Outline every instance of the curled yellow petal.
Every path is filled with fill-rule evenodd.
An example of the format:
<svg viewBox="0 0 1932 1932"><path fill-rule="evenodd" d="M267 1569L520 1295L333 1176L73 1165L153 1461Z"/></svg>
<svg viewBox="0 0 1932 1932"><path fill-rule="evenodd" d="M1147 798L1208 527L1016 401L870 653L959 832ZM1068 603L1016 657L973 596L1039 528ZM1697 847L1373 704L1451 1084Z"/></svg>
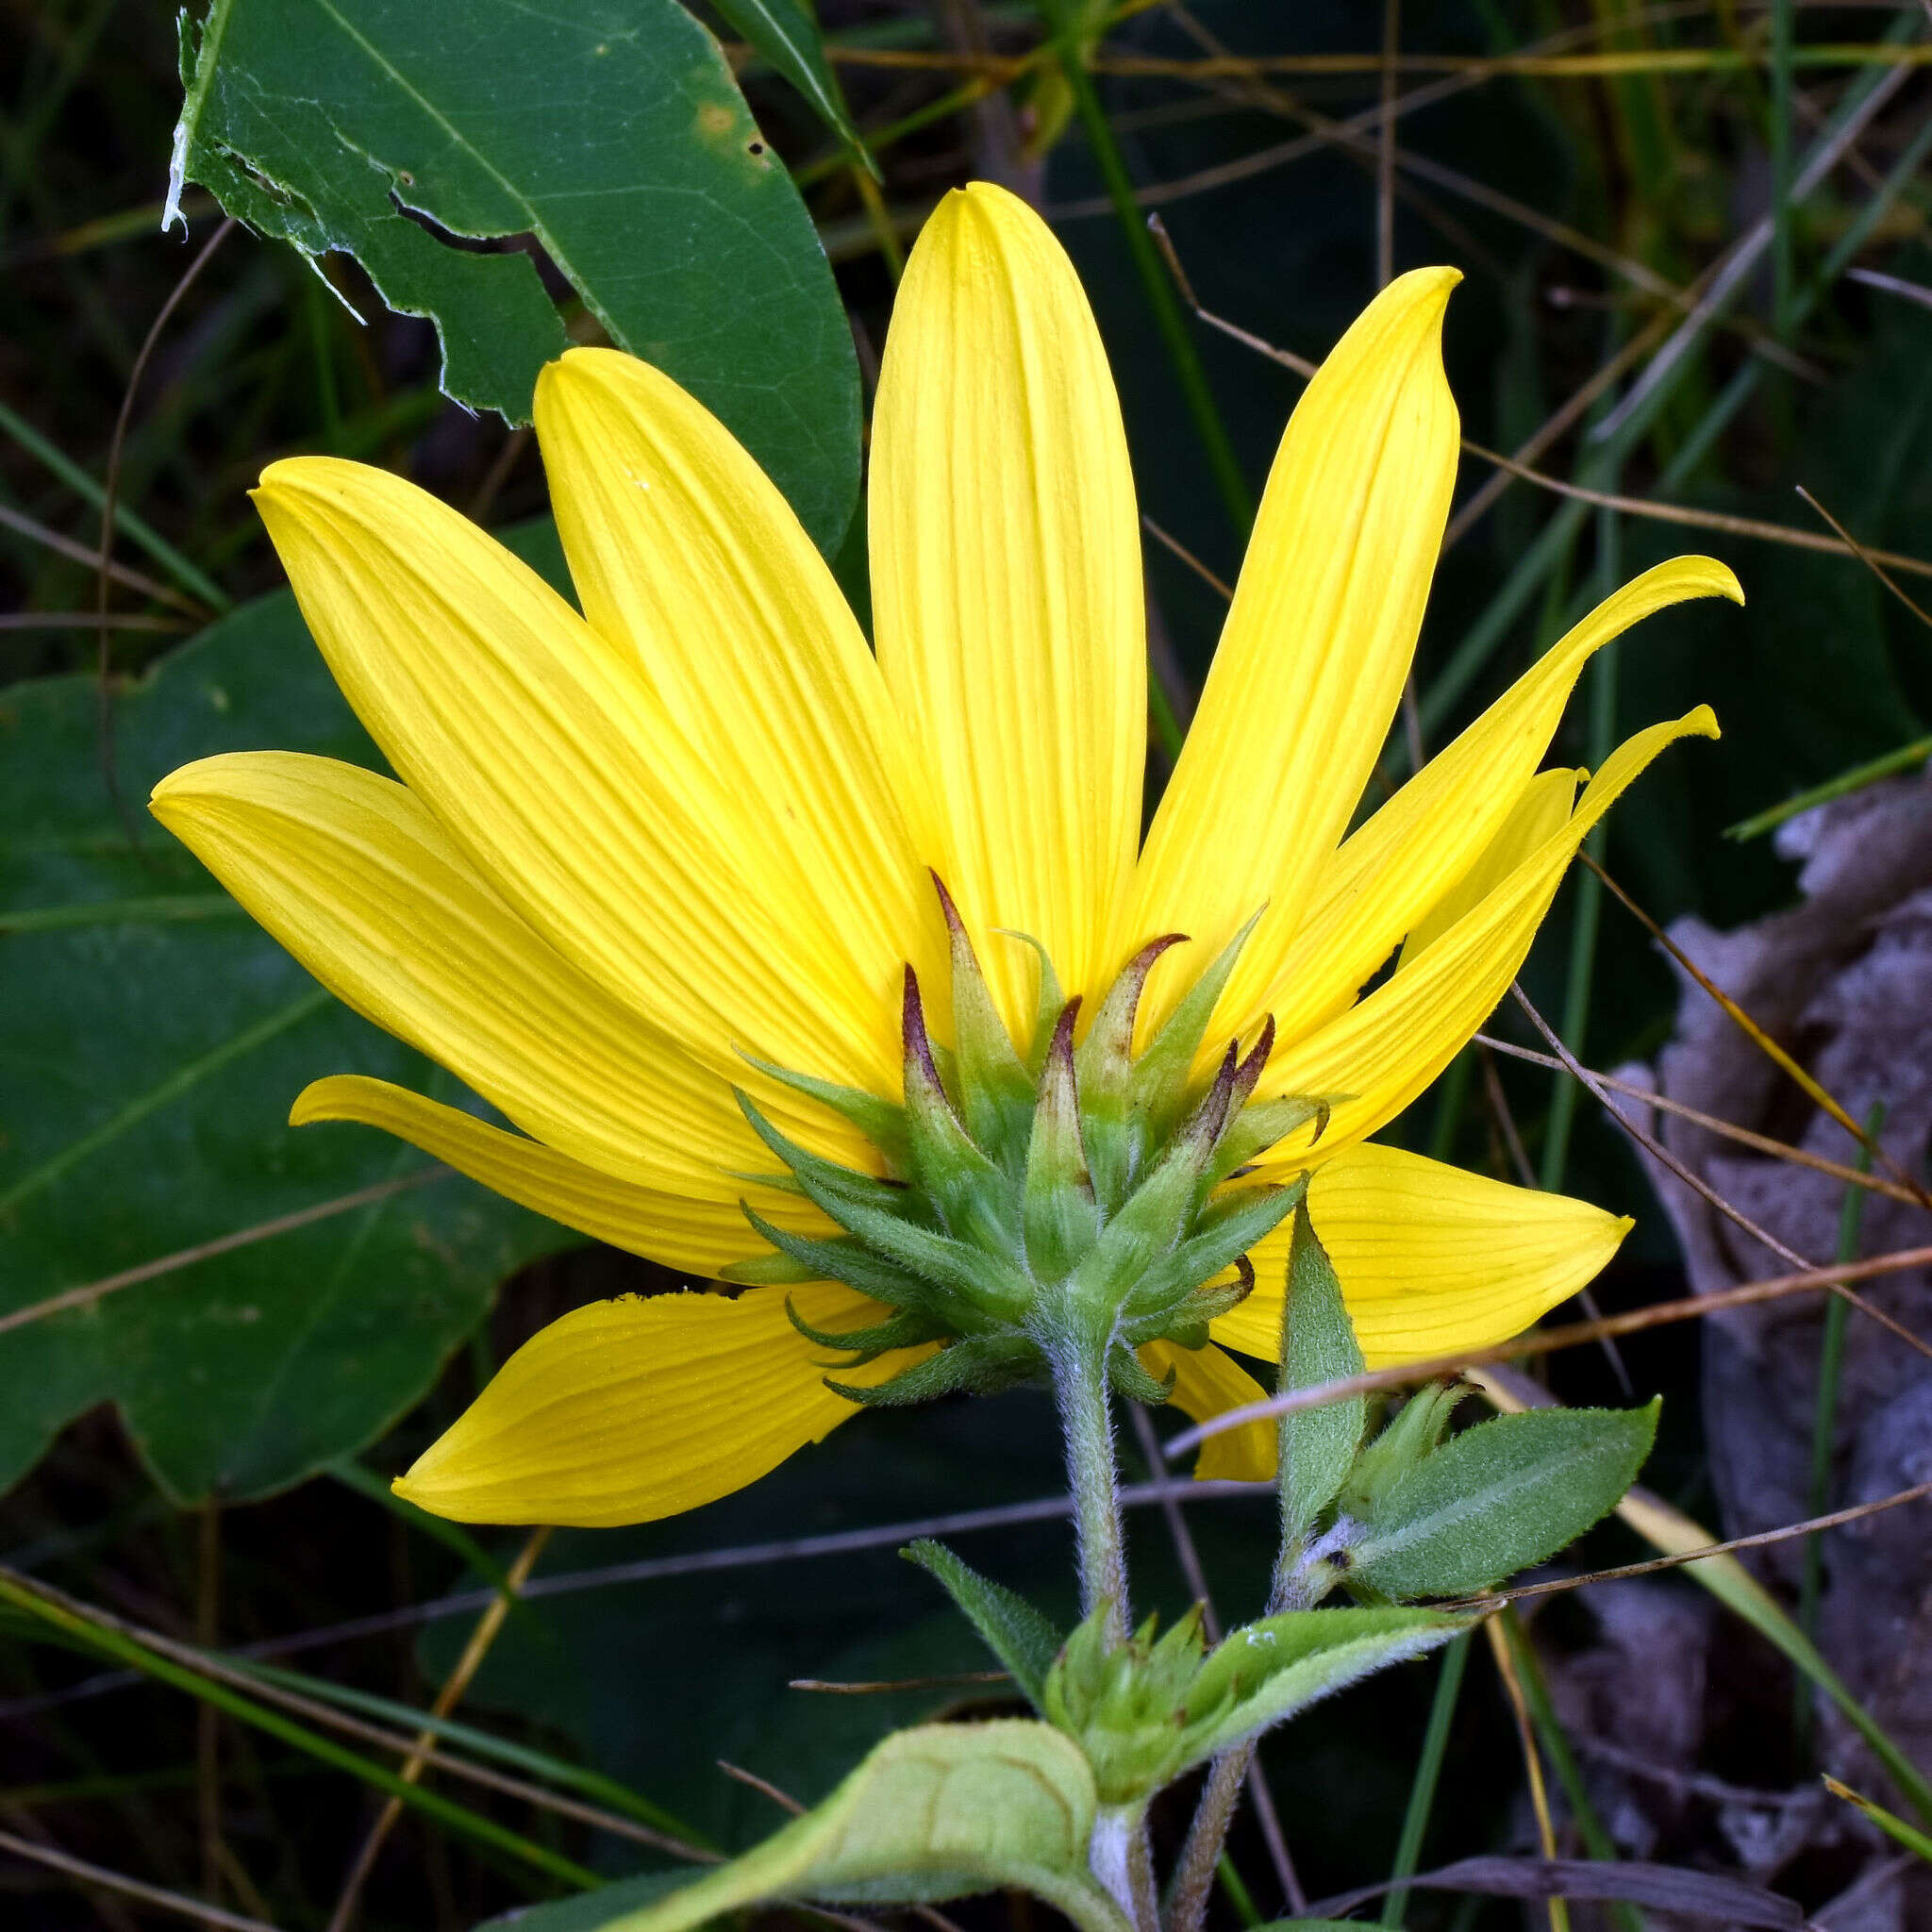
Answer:
<svg viewBox="0 0 1932 1932"><path fill-rule="evenodd" d="M1632 580L1596 607L1322 865L1303 924L1294 935L1262 1000L1285 1040L1293 1040L1347 1006L1364 982L1433 906L1438 907L1496 840L1557 728L1578 675L1594 653L1647 616L1687 599L1718 595L1741 603L1742 595L1732 571L1711 558L1689 555L1666 561Z"/></svg>
<svg viewBox="0 0 1932 1932"><path fill-rule="evenodd" d="M393 1485L398 1494L435 1514L464 1522L605 1527L653 1521L699 1507L748 1485L858 1411L855 1405L824 1387L827 1353L799 1335L785 1312L787 1293L808 1324L836 1332L879 1319L878 1306L844 1288L816 1283L792 1290L749 1290L736 1298L693 1291L597 1303L564 1315L519 1348L459 1420ZM856 1384L883 1379L914 1357L906 1350L840 1377Z"/></svg>
<svg viewBox="0 0 1932 1932"><path fill-rule="evenodd" d="M1144 1344L1139 1351L1140 1361L1158 1379L1175 1374L1171 1402L1193 1422L1200 1423L1236 1407L1265 1399L1266 1391L1223 1350L1210 1343L1195 1351L1163 1341ZM1253 1423L1209 1438L1203 1445L1192 1474L1197 1480L1273 1481L1276 1469L1276 1431L1271 1423ZM1275 1320L1278 1335L1280 1300L1277 1295Z"/></svg>
<svg viewBox="0 0 1932 1932"><path fill-rule="evenodd" d="M771 1252L742 1215L741 1197L771 1220L802 1233L825 1234L830 1226L794 1194L713 1174L706 1190L656 1188L619 1178L541 1143L506 1132L458 1109L367 1075L335 1075L311 1083L298 1097L291 1112L291 1125L350 1121L373 1126L407 1141L506 1198L597 1240L673 1267L713 1274L734 1262Z"/></svg>
<svg viewBox="0 0 1932 1932"><path fill-rule="evenodd" d="M1223 1013L1257 1011L1285 946L1298 928L1319 868L1340 840L1381 746L1408 669L1451 498L1459 425L1441 362L1441 325L1456 270L1417 270L1390 283L1350 328L1305 391L1283 437L1195 720L1147 840L1115 945L1124 954L1161 930L1187 931L1209 958L1262 906L1269 908L1224 995ZM1150 1001L1150 1024L1181 982L1166 960Z"/></svg>
<svg viewBox="0 0 1932 1932"><path fill-rule="evenodd" d="M1718 736L1715 718L1707 706L1678 720L1651 726L1622 744L1590 784L1568 822L1416 958L1362 1001L1273 1058L1257 1084L1260 1094L1343 1094L1312 1158L1323 1160L1374 1133L1423 1091L1469 1039L1508 988L1578 845L1620 794L1666 745L1686 735ZM1294 1173L1304 1166L1312 1130L1304 1130L1260 1163L1264 1172Z"/></svg>
<svg viewBox="0 0 1932 1932"><path fill-rule="evenodd" d="M1040 216L1005 190L980 183L948 195L928 220L908 262L884 354L873 429L870 497L871 569L879 664L915 747L919 782L931 796L942 847L934 859L958 902L1009 1024L1029 1020L1035 965L1026 948L985 938L991 926L1026 932L1043 943L1066 989L1079 991L1119 963L1105 954L1108 929L1138 839L1145 747L1144 620L1135 495L1119 407L1093 318L1070 261Z"/></svg>
<svg viewBox="0 0 1932 1932"><path fill-rule="evenodd" d="M1590 1282L1610 1259L1632 1224L1579 1200L1500 1183L1401 1150L1362 1144L1316 1170L1307 1200L1313 1224L1331 1258L1369 1368L1378 1368L1506 1341ZM1273 1359L1277 1352L1291 1235L1284 1228L1267 1237L1250 1256L1257 1275L1254 1293L1214 1324L1215 1338L1247 1355Z"/></svg>
<svg viewBox="0 0 1932 1932"><path fill-rule="evenodd" d="M675 1041L561 956L504 901L418 799L396 782L335 760L293 754L250 753L218 756L175 771L156 790L151 808L264 927L347 1005L438 1060L532 1136L623 1180L659 1190L687 1191L731 1210L740 1191L724 1171L761 1167L765 1156L732 1099L727 1080L693 1062ZM792 1131L846 1161L868 1158L857 1136L741 1064L735 1072Z"/></svg>

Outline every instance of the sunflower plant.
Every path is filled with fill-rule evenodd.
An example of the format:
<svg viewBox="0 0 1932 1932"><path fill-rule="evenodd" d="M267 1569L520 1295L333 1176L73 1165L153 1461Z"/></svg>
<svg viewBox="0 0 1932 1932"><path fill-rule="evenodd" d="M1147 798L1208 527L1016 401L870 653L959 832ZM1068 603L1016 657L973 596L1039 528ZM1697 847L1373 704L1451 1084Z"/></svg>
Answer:
<svg viewBox="0 0 1932 1932"><path fill-rule="evenodd" d="M1035 1716L900 1733L773 1840L625 1922L664 1932L768 1896L883 1903L1026 1886L1091 1932L1194 1932L1254 1740L1312 1701L1466 1628L1470 1596L1565 1544L1616 1501L1648 1451L1654 1411L1531 1413L1450 1433L1456 1391L1428 1389L1388 1416L1357 1395L1211 1435L1195 1473L1278 1486L1281 1541L1265 1614L1210 1646L1198 1608L1165 1629L1130 1612L1112 1430L1117 1403L1170 1404L1203 1422L1264 1397L1243 1357L1286 1391L1509 1338L1591 1279L1629 1225L1592 1206L1468 1174L1371 1139L1442 1071L1509 985L1581 840L1668 743L1717 730L1707 708L1637 733L1593 774L1538 769L1584 662L1647 612L1739 587L1720 562L1680 557L1609 596L1427 766L1355 824L1407 674L1451 496L1459 430L1439 348L1454 270L1406 274L1371 303L1311 380L1284 434L1196 720L1142 838L1147 693L1138 517L1120 410L1093 320L1070 262L1027 206L984 184L949 195L916 242L884 354L870 446L871 645L785 499L713 415L645 360L575 348L543 370L534 413L577 608L452 508L381 470L323 458L276 462L256 497L317 644L397 776L276 752L219 756L175 772L154 792L155 812L337 996L453 1071L505 1124L357 1074L322 1079L295 1099L293 1120L374 1124L553 1219L711 1284L576 1309L533 1338L395 1486L421 1507L473 1524L631 1524L691 1508L742 1487L866 1407L1033 1382L1052 1390L1065 1443L1084 1619L1072 1633L937 1544L908 1550L976 1625ZM1144 1823L1158 1791L1206 1767L1195 1826L1161 1897Z"/></svg>

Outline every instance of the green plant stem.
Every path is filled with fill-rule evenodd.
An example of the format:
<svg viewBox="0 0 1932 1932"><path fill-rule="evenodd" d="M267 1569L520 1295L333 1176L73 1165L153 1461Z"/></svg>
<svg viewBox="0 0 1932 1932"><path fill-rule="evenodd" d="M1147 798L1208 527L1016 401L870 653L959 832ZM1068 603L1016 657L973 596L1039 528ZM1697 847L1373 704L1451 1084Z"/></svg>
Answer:
<svg viewBox="0 0 1932 1932"><path fill-rule="evenodd" d="M0 1571L0 1601L21 1609L86 1649L117 1661L184 1692L419 1810L439 1823L581 1890L600 1884L597 1875L576 1862L416 1783L407 1781L384 1766L349 1750L214 1680L156 1653L126 1634L11 1574Z"/></svg>
<svg viewBox="0 0 1932 1932"><path fill-rule="evenodd" d="M1826 1298L1820 1352L1810 1465L1808 1515L1824 1516L1829 1507L1839 1391L1841 1376L1847 1305L1836 1295ZM1818 1608L1823 1581L1824 1545L1816 1532L1805 1540L1797 1623L1807 1641L1816 1641ZM1847 1185L1840 1206L1834 1259L1847 1263L1857 1257L1866 1191ZM1793 1717L1794 1746L1801 1764L1809 1754L1813 1696L1802 1678L1796 1686ZM1872 1146L1884 1123L1887 1108L1880 1102L1871 1108L1866 1119L1866 1139L1857 1153L1857 1171L1869 1174L1873 1165Z"/></svg>
<svg viewBox="0 0 1932 1932"><path fill-rule="evenodd" d="M1264 1922L1250 1891L1229 1856L1224 1850L1217 1863L1216 1872L1220 1883L1243 1927L1251 1932Z"/></svg>
<svg viewBox="0 0 1932 1932"><path fill-rule="evenodd" d="M1932 758L1932 736L1927 736L1846 771L1833 778L1724 830L1724 836L1741 842L1757 837L1812 807L1860 790L1885 777L1913 769Z"/></svg>
<svg viewBox="0 0 1932 1932"><path fill-rule="evenodd" d="M1135 197L1131 179L1088 70L1078 57L1079 32L1064 0L1044 0L1044 8L1058 39L1057 53L1089 143L1205 452L1218 491L1238 536L1244 540L1255 517L1254 503L1173 288Z"/></svg>
<svg viewBox="0 0 1932 1932"><path fill-rule="evenodd" d="M1106 1630L1110 1643L1124 1641L1128 1626L1124 1533L1108 1382L1106 1340L1081 1334L1057 1336L1046 1347L1065 1446L1074 1517L1083 1615L1090 1615L1104 1602L1109 1605Z"/></svg>
<svg viewBox="0 0 1932 1932"><path fill-rule="evenodd" d="M1200 1932L1215 1874L1225 1863L1224 1843L1256 1746L1250 1741L1220 1754L1212 1762L1171 1881L1163 1923L1167 1932Z"/></svg>
<svg viewBox="0 0 1932 1932"><path fill-rule="evenodd" d="M1471 1632L1464 1631L1445 1645L1422 1749L1419 1756L1391 1877L1405 1880L1415 1873L1435 1797L1467 1659ZM1402 1924L1409 1893L1406 1885L1386 1895L1379 1922L1384 1927L1398 1927Z"/></svg>

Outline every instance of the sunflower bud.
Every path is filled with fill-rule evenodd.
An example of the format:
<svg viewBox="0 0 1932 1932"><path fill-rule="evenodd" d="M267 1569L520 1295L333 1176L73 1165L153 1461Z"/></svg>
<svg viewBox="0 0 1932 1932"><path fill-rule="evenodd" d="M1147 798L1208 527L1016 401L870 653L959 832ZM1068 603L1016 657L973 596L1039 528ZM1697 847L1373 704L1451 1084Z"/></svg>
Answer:
<svg viewBox="0 0 1932 1932"><path fill-rule="evenodd" d="M1041 950L1041 1015L1030 1042L1016 1044L1000 1020L964 925L944 886L936 880L950 939L952 1045L932 1038L923 989L908 966L901 1009L903 1091L897 1104L778 1068L763 1069L857 1124L877 1148L882 1175L844 1168L792 1142L741 1093L744 1115L796 1187L838 1226L837 1235L805 1238L751 1216L776 1253L731 1272L740 1280L839 1279L887 1305L890 1315L845 1344L863 1359L908 1337L943 1342L937 1355L877 1389L847 1391L867 1403L914 1401L956 1388L986 1389L1043 1374L1049 1351L1069 1333L1105 1338L1110 1378L1119 1392L1156 1402L1167 1392L1141 1369L1133 1350L1156 1339L1202 1347L1210 1322L1246 1293L1254 1279L1244 1254L1293 1209L1306 1187L1247 1183L1241 1170L1270 1145L1327 1109L1318 1097L1251 1103L1274 1039L1270 1019L1247 1046L1232 1040L1205 1084L1192 1074L1212 1013L1252 922L1184 994L1141 1056L1132 1052L1141 994L1154 963L1185 937L1162 934L1138 950L1095 1008L1084 1039L1075 1043L1080 1000L1062 1001L1050 961ZM839 1342L799 1324L815 1343Z"/></svg>

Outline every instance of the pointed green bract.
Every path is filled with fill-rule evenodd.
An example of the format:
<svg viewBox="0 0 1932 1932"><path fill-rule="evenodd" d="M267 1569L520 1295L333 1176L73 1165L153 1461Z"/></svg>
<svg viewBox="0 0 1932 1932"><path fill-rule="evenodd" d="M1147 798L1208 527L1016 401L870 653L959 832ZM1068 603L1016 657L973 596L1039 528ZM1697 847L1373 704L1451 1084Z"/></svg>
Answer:
<svg viewBox="0 0 1932 1932"><path fill-rule="evenodd" d="M899 1554L929 1573L942 1586L1036 1709L1043 1708L1043 1684L1064 1639L1041 1612L1015 1592L974 1571L944 1544L924 1538L906 1546Z"/></svg>
<svg viewBox="0 0 1932 1932"><path fill-rule="evenodd" d="M1077 1044L1079 1001L1063 1002L1051 961L1031 939L1041 959L1039 1022L1024 1053L1000 1021L963 921L942 883L934 879L950 941L952 1045L932 1037L924 994L909 964L904 977L901 1098L895 1102L780 1069L765 1070L869 1134L883 1173L862 1173L800 1146L742 1092L738 1102L760 1141L786 1167L779 1183L807 1198L837 1225L835 1235L796 1234L745 1209L774 1255L731 1268L735 1281L790 1285L816 1277L841 1281L884 1305L881 1322L841 1343L862 1357L908 1338L941 1342L938 1353L874 1390L831 1385L858 1402L893 1403L1047 1377L1055 1350L1074 1341L1101 1352L1114 1391L1147 1404L1166 1401L1175 1382L1147 1374L1134 1351L1152 1341L1204 1347L1209 1325L1252 1286L1245 1255L1300 1202L1307 1180L1224 1185L1239 1166L1324 1110L1322 1099L1250 1102L1274 1044L1274 1021L1265 1018L1246 1048L1229 1040L1211 1078L1194 1076L1197 1050L1247 931L1221 953L1137 1060L1132 1051L1141 995L1152 967L1182 936L1161 935L1140 948L1123 968Z"/></svg>
<svg viewBox="0 0 1932 1932"><path fill-rule="evenodd" d="M1285 1300L1278 1389L1285 1393L1360 1374L1365 1363L1334 1270L1307 1213L1301 1214L1293 1229ZM1284 1535L1291 1544L1300 1541L1341 1489L1356 1460L1366 1421L1366 1399L1358 1395L1321 1407L1284 1413L1277 1424L1279 1477Z"/></svg>

